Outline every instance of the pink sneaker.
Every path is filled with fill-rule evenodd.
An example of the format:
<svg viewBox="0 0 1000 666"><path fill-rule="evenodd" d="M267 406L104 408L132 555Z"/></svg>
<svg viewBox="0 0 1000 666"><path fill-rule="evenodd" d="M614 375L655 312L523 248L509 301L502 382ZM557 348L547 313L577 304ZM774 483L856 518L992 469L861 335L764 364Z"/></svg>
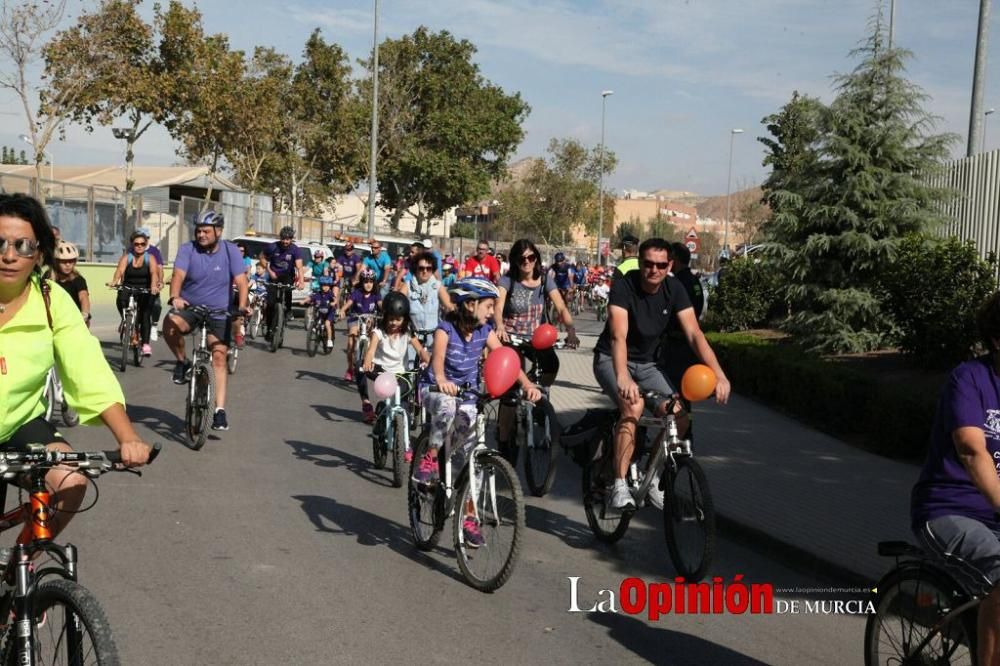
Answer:
<svg viewBox="0 0 1000 666"><path fill-rule="evenodd" d="M344 380L347 381L353 381L354 377L352 372L349 368L345 373L344 376Z"/></svg>
<svg viewBox="0 0 1000 666"><path fill-rule="evenodd" d="M148 344L143 344L142 349L142 355L147 357L151 356L152 350L151 351L151 346Z"/></svg>
<svg viewBox="0 0 1000 666"><path fill-rule="evenodd" d="M413 454L412 450L406 450L404 455L404 459L405 463L409 464L411 463L413 458Z"/></svg>

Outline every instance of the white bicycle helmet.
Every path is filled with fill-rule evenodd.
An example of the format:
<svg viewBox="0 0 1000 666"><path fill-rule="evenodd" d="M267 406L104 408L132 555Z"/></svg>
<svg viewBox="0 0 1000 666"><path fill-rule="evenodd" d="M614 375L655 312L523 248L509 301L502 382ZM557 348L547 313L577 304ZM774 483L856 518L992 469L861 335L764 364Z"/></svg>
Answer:
<svg viewBox="0 0 1000 666"><path fill-rule="evenodd" d="M54 256L56 260L72 260L80 258L78 249L74 244L64 240L60 240L55 249Z"/></svg>
<svg viewBox="0 0 1000 666"><path fill-rule="evenodd" d="M456 304L471 300L478 300L491 298L495 299L499 297L499 290L493 283L488 280L481 278L465 278L454 283L448 292L452 299Z"/></svg>

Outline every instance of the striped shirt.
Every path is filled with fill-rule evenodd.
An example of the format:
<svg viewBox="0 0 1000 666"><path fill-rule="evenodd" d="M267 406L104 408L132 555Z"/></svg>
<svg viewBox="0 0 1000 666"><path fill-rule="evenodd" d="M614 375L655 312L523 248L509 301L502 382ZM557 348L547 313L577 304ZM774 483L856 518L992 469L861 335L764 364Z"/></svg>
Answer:
<svg viewBox="0 0 1000 666"><path fill-rule="evenodd" d="M466 340L450 322L442 320L438 325L437 330L443 330L448 336L448 343L445 358L445 372L447 380L456 384L471 383L474 388L478 381L478 363L489 335L492 330L492 326L487 324L474 329L471 340ZM428 370L427 377L431 384L437 384L432 365Z"/></svg>

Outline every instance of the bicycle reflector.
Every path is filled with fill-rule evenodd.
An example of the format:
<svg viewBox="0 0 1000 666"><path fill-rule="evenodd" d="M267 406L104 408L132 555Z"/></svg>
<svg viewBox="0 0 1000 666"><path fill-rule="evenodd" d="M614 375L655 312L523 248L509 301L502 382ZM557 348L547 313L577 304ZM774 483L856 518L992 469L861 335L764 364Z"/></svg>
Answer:
<svg viewBox="0 0 1000 666"><path fill-rule="evenodd" d="M711 396L715 389L717 379L714 372L708 366L701 364L695 364L687 369L682 378L681 385L681 393L688 400L692 402L704 400Z"/></svg>

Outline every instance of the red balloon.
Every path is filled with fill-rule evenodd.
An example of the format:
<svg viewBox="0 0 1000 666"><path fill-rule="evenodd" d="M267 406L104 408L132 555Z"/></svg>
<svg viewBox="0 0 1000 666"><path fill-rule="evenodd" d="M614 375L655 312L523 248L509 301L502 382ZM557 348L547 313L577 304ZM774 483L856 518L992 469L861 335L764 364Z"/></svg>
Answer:
<svg viewBox="0 0 1000 666"><path fill-rule="evenodd" d="M489 352L483 367L483 374L487 390L492 397L496 398L507 392L516 382L521 369L519 355L512 347L501 347Z"/></svg>
<svg viewBox="0 0 1000 666"><path fill-rule="evenodd" d="M556 327L551 324L542 324L536 328L533 334L531 342L533 348L537 350L544 350L549 349L554 345L558 338L558 332Z"/></svg>

